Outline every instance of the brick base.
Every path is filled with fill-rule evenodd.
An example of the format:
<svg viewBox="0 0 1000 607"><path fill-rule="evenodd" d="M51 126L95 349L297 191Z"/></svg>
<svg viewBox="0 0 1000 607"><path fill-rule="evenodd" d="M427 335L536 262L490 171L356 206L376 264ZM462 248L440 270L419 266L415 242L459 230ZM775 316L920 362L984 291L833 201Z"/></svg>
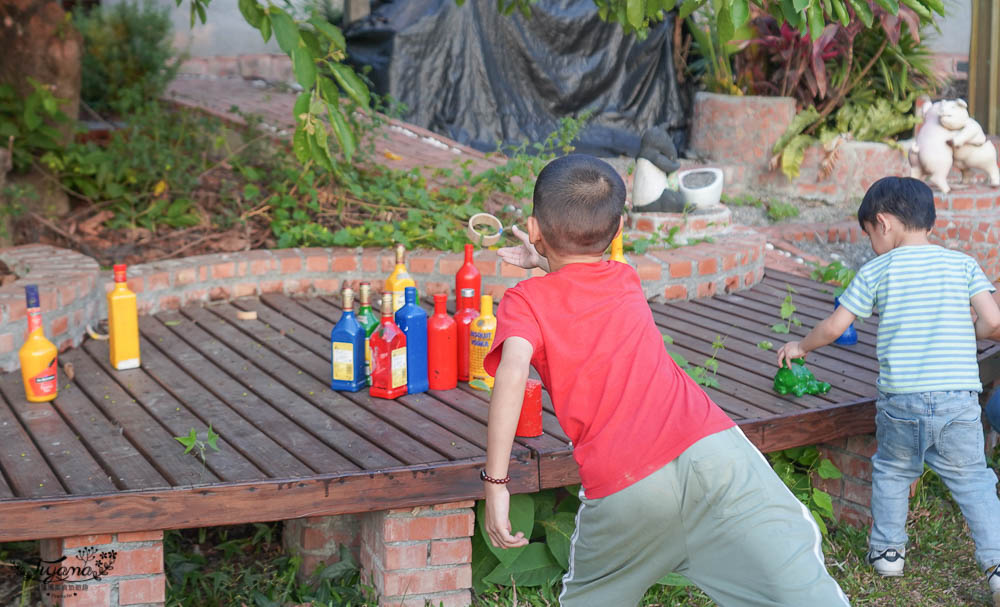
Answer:
<svg viewBox="0 0 1000 607"><path fill-rule="evenodd" d="M872 468L870 459L877 447L874 435L857 435L824 444L818 446L821 456L830 459L840 470L843 476L839 479L822 479L817 476L813 478L814 486L830 494L833 502L834 513L837 520L854 526L869 526L871 522L871 487Z"/></svg>
<svg viewBox="0 0 1000 607"><path fill-rule="evenodd" d="M43 576L52 579L52 583L43 583L41 590L43 602L47 607L150 607L163 605L165 601L165 583L162 538L162 531L94 535L40 541ZM98 570L97 560L107 564L99 580L93 579L93 571ZM64 561L57 563L64 556Z"/></svg>
<svg viewBox="0 0 1000 607"><path fill-rule="evenodd" d="M433 506L365 513L362 520L361 560L363 573L379 593L379 607L423 607L427 604L446 607L466 607L471 605L471 537L475 528L474 501L464 501Z"/></svg>
<svg viewBox="0 0 1000 607"><path fill-rule="evenodd" d="M362 514L346 514L335 516L325 516L286 520L283 525L283 545L286 551L302 558L299 573L301 579L308 579L318 568L338 562L342 545L349 548L355 559L359 561Z"/></svg>

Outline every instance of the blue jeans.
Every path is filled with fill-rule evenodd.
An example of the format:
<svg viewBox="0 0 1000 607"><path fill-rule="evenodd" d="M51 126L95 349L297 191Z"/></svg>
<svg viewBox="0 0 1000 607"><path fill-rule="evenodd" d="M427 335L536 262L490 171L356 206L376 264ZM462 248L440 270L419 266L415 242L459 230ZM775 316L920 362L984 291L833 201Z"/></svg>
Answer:
<svg viewBox="0 0 1000 607"><path fill-rule="evenodd" d="M985 410L987 418L994 431L1000 433L1000 387L993 390L993 393L986 405Z"/></svg>
<svg viewBox="0 0 1000 607"><path fill-rule="evenodd" d="M985 464L984 437L978 393L969 391L950 391L903 394L879 393L877 402L876 433L878 447L873 459L872 528L869 547L877 553L890 548L904 550L908 538L905 529L910 484L921 475L925 462L943 479L964 514L976 546L976 559L983 569L1000 563L1000 500L997 496L997 475Z"/></svg>

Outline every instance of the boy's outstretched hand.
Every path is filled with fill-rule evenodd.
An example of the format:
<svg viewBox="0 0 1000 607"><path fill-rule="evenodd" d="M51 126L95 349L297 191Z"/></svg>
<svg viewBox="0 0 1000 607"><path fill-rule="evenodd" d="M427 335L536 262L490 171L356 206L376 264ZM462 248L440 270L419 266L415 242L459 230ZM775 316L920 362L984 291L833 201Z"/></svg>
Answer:
<svg viewBox="0 0 1000 607"><path fill-rule="evenodd" d="M793 359L805 357L807 353L801 346L801 342L797 341L792 341L783 345L777 352L777 360L779 368L785 366L791 368Z"/></svg>
<svg viewBox="0 0 1000 607"><path fill-rule="evenodd" d="M486 529L493 546L505 549L528 545L528 540L522 531L511 536L511 526L509 518L509 511L510 495L508 489L500 484L487 487L485 511L486 515Z"/></svg>
<svg viewBox="0 0 1000 607"><path fill-rule="evenodd" d="M512 234L522 242L521 246L505 247L497 250L498 256L504 261L512 265L526 269L531 269L538 267L548 271L548 261L540 255L530 241L527 233L521 230L516 225L512 227Z"/></svg>

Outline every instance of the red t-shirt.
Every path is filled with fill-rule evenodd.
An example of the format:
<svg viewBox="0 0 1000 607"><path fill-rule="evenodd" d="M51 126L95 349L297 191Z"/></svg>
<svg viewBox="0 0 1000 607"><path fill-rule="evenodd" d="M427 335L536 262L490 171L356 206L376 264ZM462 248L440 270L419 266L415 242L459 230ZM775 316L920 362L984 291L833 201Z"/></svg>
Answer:
<svg viewBox="0 0 1000 607"><path fill-rule="evenodd" d="M492 349L485 361L485 370L495 376L505 339L514 335L526 339L534 347L532 362L550 395L558 421L574 446L574 454L586 496L592 499L607 496L636 482L664 466L701 438L734 426L733 421L707 397L706 393L669 357L634 269L624 263L604 262L571 264L544 276L527 279L504 293L498 311L498 327Z"/></svg>

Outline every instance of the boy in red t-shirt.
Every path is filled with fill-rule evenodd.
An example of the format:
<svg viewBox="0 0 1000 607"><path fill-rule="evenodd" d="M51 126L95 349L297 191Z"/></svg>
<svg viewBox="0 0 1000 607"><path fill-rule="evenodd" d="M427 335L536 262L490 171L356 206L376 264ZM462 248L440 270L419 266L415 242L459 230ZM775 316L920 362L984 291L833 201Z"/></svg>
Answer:
<svg viewBox="0 0 1000 607"><path fill-rule="evenodd" d="M508 548L527 544L523 532L511 535L507 469L529 366L534 366L550 394L557 418L572 442L582 482L581 503L560 599L562 606L636 605L649 587L671 571L684 575L721 605L844 606L849 602L823 565L820 533L808 510L795 499L740 430L674 362L667 353L633 267L601 258L621 227L626 187L609 164L585 155L569 155L550 162L537 177L527 235L515 230L524 245L498 251L503 260L524 268L541 267L549 274L526 280L506 292L499 306L497 334L484 366L496 378L489 411L487 461L483 475L486 498L486 527L493 545Z"/></svg>

